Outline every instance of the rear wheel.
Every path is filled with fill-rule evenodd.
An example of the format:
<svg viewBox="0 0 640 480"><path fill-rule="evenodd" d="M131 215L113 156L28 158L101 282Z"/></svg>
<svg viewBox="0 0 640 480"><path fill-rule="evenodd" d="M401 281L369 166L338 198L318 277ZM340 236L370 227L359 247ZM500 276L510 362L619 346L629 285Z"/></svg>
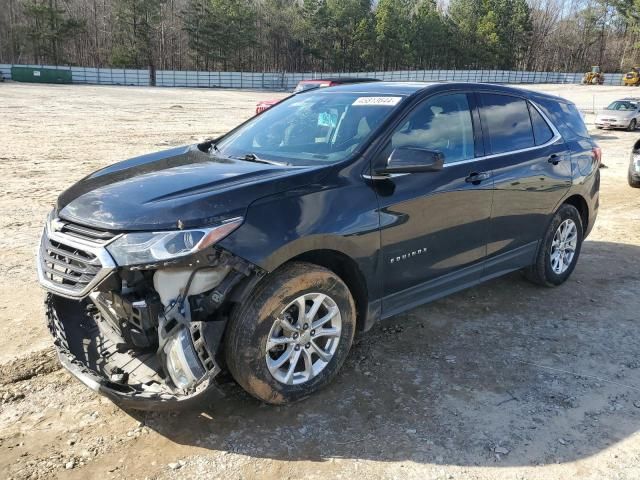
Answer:
<svg viewBox="0 0 640 480"><path fill-rule="evenodd" d="M535 263L525 270L526 277L531 281L540 285L552 287L564 283L572 273L578 260L583 239L583 227L580 214L574 206L566 204L561 206L552 219L539 246Z"/></svg>
<svg viewBox="0 0 640 480"><path fill-rule="evenodd" d="M337 373L346 358L351 346L355 330L356 314L354 302L349 290L342 280L330 270L309 263L293 262L273 272L260 283L249 300L234 310L227 329L225 348L227 364L232 376L248 393L265 402L275 404L290 403L304 398L327 384Z"/></svg>

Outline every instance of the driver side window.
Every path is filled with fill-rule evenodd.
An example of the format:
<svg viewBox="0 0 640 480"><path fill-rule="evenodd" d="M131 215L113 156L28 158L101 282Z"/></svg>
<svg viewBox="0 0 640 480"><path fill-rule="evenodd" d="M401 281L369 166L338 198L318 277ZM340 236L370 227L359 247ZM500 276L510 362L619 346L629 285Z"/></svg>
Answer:
<svg viewBox="0 0 640 480"><path fill-rule="evenodd" d="M402 124L396 129L391 138L391 143L388 147L391 154L392 149L400 147L413 147L422 148L439 152L443 154L445 163L453 163L474 158L474 141L472 120L467 95L463 93L441 95L427 99L413 110Z"/></svg>

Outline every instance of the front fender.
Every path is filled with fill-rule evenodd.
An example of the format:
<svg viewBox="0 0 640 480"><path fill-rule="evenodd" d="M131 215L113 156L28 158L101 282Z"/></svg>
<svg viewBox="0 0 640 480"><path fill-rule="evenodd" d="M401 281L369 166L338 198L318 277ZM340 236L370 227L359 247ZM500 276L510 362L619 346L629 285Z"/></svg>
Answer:
<svg viewBox="0 0 640 480"><path fill-rule="evenodd" d="M343 254L354 260L366 280L370 298L379 298L380 292L378 269L380 250L379 215L377 209L377 199L373 190L363 183L350 182L344 178L336 183L328 182L323 186L286 192L261 199L250 205L243 225L222 241L220 246L269 272L301 254L321 250L333 250Z"/></svg>

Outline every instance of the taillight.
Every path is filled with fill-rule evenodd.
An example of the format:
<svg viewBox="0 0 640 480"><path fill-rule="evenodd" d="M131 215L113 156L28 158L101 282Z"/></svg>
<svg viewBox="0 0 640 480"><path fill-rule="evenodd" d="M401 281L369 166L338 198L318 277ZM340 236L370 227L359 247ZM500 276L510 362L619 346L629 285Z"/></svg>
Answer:
<svg viewBox="0 0 640 480"><path fill-rule="evenodd" d="M600 167L602 159L602 151L600 147L596 146L592 148L592 151L598 168L599 167Z"/></svg>

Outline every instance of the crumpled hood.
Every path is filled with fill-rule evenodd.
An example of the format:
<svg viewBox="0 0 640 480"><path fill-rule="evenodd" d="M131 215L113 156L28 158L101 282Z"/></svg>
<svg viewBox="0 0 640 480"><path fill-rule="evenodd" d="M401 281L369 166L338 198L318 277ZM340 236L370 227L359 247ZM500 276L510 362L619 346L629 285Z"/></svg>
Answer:
<svg viewBox="0 0 640 480"><path fill-rule="evenodd" d="M64 192L58 197L57 208L60 218L100 229L119 231L148 230L162 230L178 228L178 222L186 228L210 225L227 218L244 214L248 204L259 198L312 182L322 171L317 167L287 167L216 157L202 151L193 145L137 157L102 169L84 178Z"/></svg>

